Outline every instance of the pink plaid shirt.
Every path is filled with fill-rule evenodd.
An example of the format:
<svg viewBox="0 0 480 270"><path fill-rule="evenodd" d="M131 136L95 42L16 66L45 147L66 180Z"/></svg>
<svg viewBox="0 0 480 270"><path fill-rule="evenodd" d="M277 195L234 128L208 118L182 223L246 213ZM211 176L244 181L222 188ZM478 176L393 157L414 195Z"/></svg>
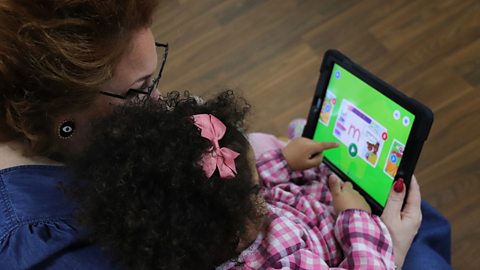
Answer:
<svg viewBox="0 0 480 270"><path fill-rule="evenodd" d="M319 167L303 171L294 172L290 170L280 150L274 150L262 154L257 160L257 167L265 189L265 196L268 206L270 222L265 231L259 234L255 241L236 258L223 264L216 269L356 269L394 269L394 260L392 250L392 242L389 232L379 217L360 210L346 210L335 216L332 204L332 197L325 180L330 171L323 164Z"/></svg>

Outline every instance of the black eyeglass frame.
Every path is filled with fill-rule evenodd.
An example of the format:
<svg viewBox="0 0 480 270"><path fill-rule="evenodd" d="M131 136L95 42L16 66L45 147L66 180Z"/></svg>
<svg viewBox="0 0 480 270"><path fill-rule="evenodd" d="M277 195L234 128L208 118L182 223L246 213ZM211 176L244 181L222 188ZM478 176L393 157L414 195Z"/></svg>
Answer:
<svg viewBox="0 0 480 270"><path fill-rule="evenodd" d="M157 88L163 72L163 70L165 66L168 54L168 50L169 46L168 43L164 44L163 43L155 42L156 49L157 48L164 48L164 52L162 61L159 72L156 78L152 80L152 84L141 89L128 89L128 91L123 95L112 93L105 91L99 91L100 94L125 100L128 99L131 94L135 92L136 96L141 95L145 95L145 97L149 97L151 94L153 90Z"/></svg>

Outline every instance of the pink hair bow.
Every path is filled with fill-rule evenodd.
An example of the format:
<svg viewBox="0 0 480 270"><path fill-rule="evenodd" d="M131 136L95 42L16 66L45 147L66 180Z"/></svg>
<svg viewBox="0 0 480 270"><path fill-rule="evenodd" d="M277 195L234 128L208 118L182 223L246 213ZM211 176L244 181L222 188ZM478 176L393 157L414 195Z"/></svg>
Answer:
<svg viewBox="0 0 480 270"><path fill-rule="evenodd" d="M202 158L202 163L203 169L207 177L210 178L213 174L217 167L221 178L228 178L233 177L237 174L234 159L240 154L226 147L220 148L219 141L224 135L226 131L226 126L216 117L210 114L197 114L192 116L196 125L201 131L201 136L211 141L212 147Z"/></svg>

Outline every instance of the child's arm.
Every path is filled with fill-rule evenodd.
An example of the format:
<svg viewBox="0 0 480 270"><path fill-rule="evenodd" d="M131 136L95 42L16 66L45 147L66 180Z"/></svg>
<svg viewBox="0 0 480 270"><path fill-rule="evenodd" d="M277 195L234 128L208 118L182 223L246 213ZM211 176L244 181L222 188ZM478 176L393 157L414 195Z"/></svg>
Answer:
<svg viewBox="0 0 480 270"><path fill-rule="evenodd" d="M337 218L335 225L335 235L344 253L344 258L338 267L349 269L394 269L393 243L388 230L379 217L371 214L363 210L353 209L349 209L340 213Z"/></svg>
<svg viewBox="0 0 480 270"><path fill-rule="evenodd" d="M344 259L338 267L350 269L358 267L362 269L393 269L392 242L388 231L379 218L368 213L368 208L362 208L362 206L368 207L363 198L346 184L344 190L341 186L342 196L337 196L336 210L339 214L337 218L329 219L328 215L324 215L322 210L313 203L304 203L314 198L307 199L314 194L317 201L330 205L332 197L326 184L320 184L303 186L295 185L291 182L291 179L319 180L326 177L320 173L319 169L302 171L293 171L281 151L271 151L261 156L257 161L257 167L266 187L275 188L272 196L277 200L290 205L299 211L297 217L302 219L308 224L328 231L328 227L332 228L344 254ZM281 265L297 266L299 264L306 267L305 269L330 269L321 256L312 252L301 250L291 255L281 259ZM344 194L354 198L344 199ZM365 210L353 210L349 208L363 209ZM319 221L318 216L323 216ZM295 149L303 149L296 146Z"/></svg>
<svg viewBox="0 0 480 270"><path fill-rule="evenodd" d="M269 237L276 240L271 242L265 248L267 257L263 260L265 268L270 270L277 269L315 269L319 270L336 269L357 269L394 270L394 266L392 241L387 229L378 216L373 216L366 211L349 209L341 212L337 219L334 229L336 238L338 238L343 252L342 258L333 262L331 255L325 254L331 252L327 247L318 249L310 247L306 242L298 241L290 232L295 230L287 223L279 223L271 227L275 230L270 232ZM256 267L249 269L259 269Z"/></svg>
<svg viewBox="0 0 480 270"><path fill-rule="evenodd" d="M302 179L308 181L313 180L317 180L326 175L326 168L319 167L323 159L323 151L328 149L338 147L337 143L319 143L306 138L296 138L289 143L284 149L273 150L263 153L257 160L257 168L262 179L265 187L272 187L282 183L287 183L292 179Z"/></svg>
<svg viewBox="0 0 480 270"><path fill-rule="evenodd" d="M298 243L292 242L295 237L289 237L289 227L288 222L278 226L271 226L275 228L280 227L277 231L270 232L273 236L280 235L274 243L274 249L281 250L294 244L300 248L292 253L285 251L288 255L284 257L280 256L270 269L276 269L280 265L286 269L394 269L393 247L392 240L387 228L378 216L370 214L370 208L361 195L348 184L341 184L335 176L330 176L329 182L334 202L335 210L339 213L336 219L329 216L320 217L315 227L321 230L324 240L328 242L329 248L322 242L321 248L317 249L312 246L303 248ZM334 236L344 255L336 262L325 260L331 258L332 254L325 256L324 251L333 252L333 245L329 242L330 228L334 231ZM310 204L310 208L298 213L298 218L309 224L313 222L313 218L308 218L301 213L316 213L314 204ZM309 205L306 200L299 199L299 205Z"/></svg>
<svg viewBox="0 0 480 270"><path fill-rule="evenodd" d="M289 253L288 250L283 251L282 246L288 246L288 237L280 237L276 244L281 246L276 250L281 250L289 255L282 255L281 253L270 255L266 269L272 270L277 269L314 269L319 270L338 269L361 269L384 270L391 270L395 269L392 250L392 241L387 229L378 216L373 216L366 211L349 209L343 212L339 215L335 227L336 236L341 240L340 244L344 254L343 258L339 264L332 265L327 263L325 259L325 255L320 252L298 246L294 252ZM284 232L288 236L288 231Z"/></svg>
<svg viewBox="0 0 480 270"><path fill-rule="evenodd" d="M336 220L334 230L335 236L343 251L345 258L340 265L349 269L356 268L360 266L365 267L366 265L375 266L374 269L384 267L388 269L393 267L393 244L388 230L379 217L371 214L371 209L365 200L352 186L351 182L342 183L336 175L331 175L328 180L329 187L332 195L335 212L339 213Z"/></svg>

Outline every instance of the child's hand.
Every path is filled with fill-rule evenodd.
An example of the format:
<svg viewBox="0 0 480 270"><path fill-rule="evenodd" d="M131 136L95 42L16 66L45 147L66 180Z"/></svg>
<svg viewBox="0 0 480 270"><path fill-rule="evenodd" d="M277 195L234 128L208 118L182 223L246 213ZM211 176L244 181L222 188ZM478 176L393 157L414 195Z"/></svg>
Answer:
<svg viewBox="0 0 480 270"><path fill-rule="evenodd" d="M303 137L298 137L289 142L287 146L282 149L282 153L288 164L292 170L303 170L315 167L320 165L323 159L323 151L329 149L338 147L338 143L330 142L324 142L320 143Z"/></svg>
<svg viewBox="0 0 480 270"><path fill-rule="evenodd" d="M333 174L329 176L328 183L333 199L333 203L336 213L339 213L345 210L350 209L359 209L364 210L371 213L371 209L363 197L355 190L350 182L342 183L336 175Z"/></svg>

